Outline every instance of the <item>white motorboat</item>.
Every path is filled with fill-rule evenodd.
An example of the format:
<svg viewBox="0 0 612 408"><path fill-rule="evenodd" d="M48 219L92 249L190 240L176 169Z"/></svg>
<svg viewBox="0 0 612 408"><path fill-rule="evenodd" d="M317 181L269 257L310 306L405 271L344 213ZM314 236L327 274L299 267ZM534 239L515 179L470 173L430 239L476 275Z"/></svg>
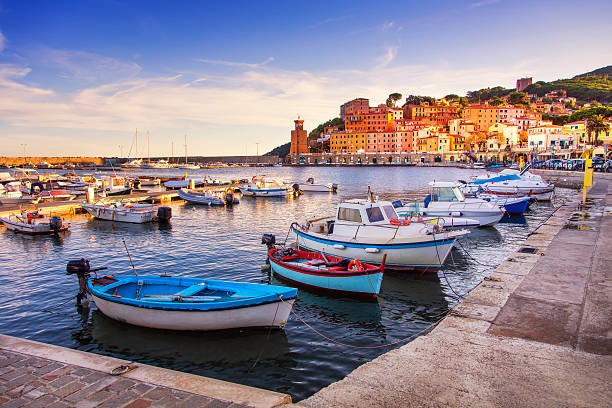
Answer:
<svg viewBox="0 0 612 408"><path fill-rule="evenodd" d="M143 160L141 159L134 159L123 165L125 167L134 168L138 168L142 167L143 163Z"/></svg>
<svg viewBox="0 0 612 408"><path fill-rule="evenodd" d="M179 169L200 169L200 166L192 162L191 162L181 165L178 166Z"/></svg>
<svg viewBox="0 0 612 408"><path fill-rule="evenodd" d="M521 172L513 169L505 169L491 178L491 174L482 175L474 178L461 187L465 192L474 194L480 191L506 197L527 196L542 201L550 201L554 194L554 185L546 182L538 175L532 174L525 169Z"/></svg>
<svg viewBox="0 0 612 408"><path fill-rule="evenodd" d="M240 187L241 193L246 196L261 197L284 197L290 194L291 187L277 180L268 179L264 176L258 177L254 176L251 181L244 187Z"/></svg>
<svg viewBox="0 0 612 408"><path fill-rule="evenodd" d="M0 204L5 205L10 205L28 203L34 203L39 201L40 197L36 195L24 195L21 190L21 183L18 181L12 181L5 184L0 184Z"/></svg>
<svg viewBox="0 0 612 408"><path fill-rule="evenodd" d="M32 235L53 234L67 231L70 227L70 223L66 221L60 216L55 216L47 217L41 214L37 211L25 211L18 214L11 214L6 217L0 217L0 221L5 225L8 230Z"/></svg>
<svg viewBox="0 0 612 408"><path fill-rule="evenodd" d="M436 223L413 222L407 219L400 219L391 202L370 200L354 199L339 204L335 216L320 218L308 221L304 224L293 223L291 228L297 235L296 243L298 247L349 259L357 259L365 263L381 264L386 254L386 265L393 269L415 269L434 271L443 264L457 238L469 233L469 230L445 231Z"/></svg>
<svg viewBox="0 0 612 408"><path fill-rule="evenodd" d="M138 178L139 185L145 187L152 187L157 186L161 184L161 180L158 178Z"/></svg>
<svg viewBox="0 0 612 408"><path fill-rule="evenodd" d="M164 185L167 189L172 189L174 190L184 188L190 188L191 184L194 187L200 187L205 186L206 182L204 177L192 177L190 176L183 179L177 180L170 180L165 182Z"/></svg>
<svg viewBox="0 0 612 408"><path fill-rule="evenodd" d="M13 177L18 180L23 181L38 181L40 177L40 175L36 169L26 168L17 168L13 170Z"/></svg>
<svg viewBox="0 0 612 408"><path fill-rule="evenodd" d="M412 203L402 207L397 208L398 215L409 216L422 214L426 216L441 217L449 217L458 218L463 217L477 220L481 227L488 226L492 226L498 223L504 215L504 210L498 206L485 200L475 199L471 199L467 200L459 188L459 184L452 182L443 182L435 181L428 184L431 186L431 192L425 199L423 203Z"/></svg>
<svg viewBox="0 0 612 408"><path fill-rule="evenodd" d="M206 205L213 206L211 205L221 206L225 205L226 201L221 198L214 192L210 190L203 191L193 190L189 190L181 188L178 192L179 197L184 200L193 203ZM233 202L233 196L232 198L232 204Z"/></svg>
<svg viewBox="0 0 612 408"><path fill-rule="evenodd" d="M16 178L12 177L10 173L6 172L0 172L0 184L4 184L9 182L13 182L16 181Z"/></svg>
<svg viewBox="0 0 612 408"><path fill-rule="evenodd" d="M150 204L146 204L126 202L99 202L94 204L82 204L82 206L88 213L96 218L104 220L131 223L144 223L156 221L168 221L171 217L171 208L167 207L160 207Z"/></svg>
<svg viewBox="0 0 612 408"><path fill-rule="evenodd" d="M310 177L305 183L293 182L295 183L287 183L293 186L294 190L299 190L303 192L323 192L327 193L332 192L337 192L338 185L334 183L322 184L314 184L314 178Z"/></svg>

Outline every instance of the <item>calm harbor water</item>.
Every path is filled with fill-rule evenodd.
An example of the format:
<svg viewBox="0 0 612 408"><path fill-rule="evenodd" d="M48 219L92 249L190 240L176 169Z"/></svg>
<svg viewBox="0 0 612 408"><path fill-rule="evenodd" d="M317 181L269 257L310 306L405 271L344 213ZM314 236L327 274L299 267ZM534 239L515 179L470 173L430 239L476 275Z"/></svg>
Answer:
<svg viewBox="0 0 612 408"><path fill-rule="evenodd" d="M241 330L213 333L184 333L159 331L130 326L108 319L93 307L89 313L80 314L72 301L78 290L77 278L65 275L65 266L69 259L89 258L93 267L108 266L108 273L133 273L122 240L126 241L138 274L168 273L175 275L282 284L261 271L266 252L260 242L262 233L273 233L283 242L291 221L331 214L339 200L365 196L368 183L381 199L405 199L417 190L424 190L428 181L465 179L481 171L451 168L363 168L312 168L234 168L188 171L221 179L249 178L264 171L274 177L286 180L306 180L309 176L322 183L335 182L341 186L338 194L308 194L296 198L276 199L243 198L240 204L229 208L212 208L172 202L173 217L169 225L131 225L95 220L85 215L71 216L72 231L61 237L30 237L13 234L0 227L0 325L2 333L287 393L297 401L342 378L355 368L392 348L364 349L348 348L321 338L292 315L284 330ZM475 230L456 247L440 272L424 280L402 273L386 273L378 303L369 303L329 297L301 290L293 310L316 330L337 341L363 347L386 344L421 332L459 302L459 297L470 290L524 240L528 234L573 192L557 188L557 195L553 203L535 203L524 217L506 217L496 227ZM142 170L143 174L184 175L184 170Z"/></svg>

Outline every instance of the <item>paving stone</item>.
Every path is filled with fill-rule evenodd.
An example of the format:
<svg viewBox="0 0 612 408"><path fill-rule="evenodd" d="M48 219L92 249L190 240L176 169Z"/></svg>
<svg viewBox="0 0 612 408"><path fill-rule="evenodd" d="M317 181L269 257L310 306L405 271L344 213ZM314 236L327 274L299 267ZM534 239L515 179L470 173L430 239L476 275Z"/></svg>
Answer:
<svg viewBox="0 0 612 408"><path fill-rule="evenodd" d="M44 395L49 394L53 392L53 390L45 385L42 386L37 388L25 394L24 395L29 398L36 399Z"/></svg>
<svg viewBox="0 0 612 408"><path fill-rule="evenodd" d="M117 380L115 377L109 376L105 376L105 377L89 385L81 390L67 396L64 399L69 402L75 403L86 398L95 393L106 388Z"/></svg>
<svg viewBox="0 0 612 408"><path fill-rule="evenodd" d="M70 383L69 383L54 391L53 394L59 397L59 398L63 398L86 387L88 385L78 382L79 381L74 381Z"/></svg>
<svg viewBox="0 0 612 408"><path fill-rule="evenodd" d="M172 393L170 389L165 387L155 387L154 389L144 394L143 395L144 398L154 400L160 400L167 397L170 397Z"/></svg>
<svg viewBox="0 0 612 408"><path fill-rule="evenodd" d="M32 372L32 374L38 376L42 376L65 366L62 364L57 362L53 362L45 366L38 368Z"/></svg>
<svg viewBox="0 0 612 408"><path fill-rule="evenodd" d="M37 380L33 380L11 390L7 390L6 394L14 398L28 393L33 390L43 386L43 385L44 384Z"/></svg>
<svg viewBox="0 0 612 408"><path fill-rule="evenodd" d="M19 370L15 370L11 368L11 370L1 375L0 376L1 379L8 381L12 380L19 377L23 375L23 373Z"/></svg>
<svg viewBox="0 0 612 408"><path fill-rule="evenodd" d="M140 394L141 395L146 393L154 388L154 386L149 384L143 383L139 383L131 389L131 390Z"/></svg>
<svg viewBox="0 0 612 408"><path fill-rule="evenodd" d="M177 403L177 408L201 407L207 407L214 400L204 396L196 395L192 395L178 404Z"/></svg>
<svg viewBox="0 0 612 408"><path fill-rule="evenodd" d="M105 390L101 390L89 396L85 399L77 401L75 404L75 408L92 408L96 407L108 399L115 395Z"/></svg>
<svg viewBox="0 0 612 408"><path fill-rule="evenodd" d="M28 408L45 408L47 407L58 400L58 398L50 394L47 394L37 399L32 401L28 404Z"/></svg>
<svg viewBox="0 0 612 408"><path fill-rule="evenodd" d="M20 398L10 400L6 402L0 406L2 408L17 408L27 406L25 407L30 407L32 402L33 401L29 399L24 397L20 397Z"/></svg>
<svg viewBox="0 0 612 408"><path fill-rule="evenodd" d="M14 388L19 387L28 382L36 380L37 378L30 374L25 374L21 376L9 381L3 385L8 389L6 390L10 390Z"/></svg>
<svg viewBox="0 0 612 408"><path fill-rule="evenodd" d="M74 381L75 379L76 378L69 375L67 375L58 378L50 382L49 383L48 385L55 388L60 388Z"/></svg>
<svg viewBox="0 0 612 408"><path fill-rule="evenodd" d="M152 401L144 399L139 398L124 406L123 408L144 408L149 407L152 403Z"/></svg>
<svg viewBox="0 0 612 408"><path fill-rule="evenodd" d="M206 408L226 408L231 406L232 404L229 402L221 400L213 399L210 403L206 405Z"/></svg>
<svg viewBox="0 0 612 408"><path fill-rule="evenodd" d="M65 365L61 367L42 376L42 378L50 382L61 377L68 375L71 373L72 369L71 367Z"/></svg>
<svg viewBox="0 0 612 408"><path fill-rule="evenodd" d="M111 385L108 389L109 391L118 393L123 391L135 385L136 383L137 382L127 379L120 379L120 380Z"/></svg>
<svg viewBox="0 0 612 408"><path fill-rule="evenodd" d="M82 378L81 381L87 383L93 383L103 378L108 376L108 374L106 374L98 372L92 372L92 373Z"/></svg>
<svg viewBox="0 0 612 408"><path fill-rule="evenodd" d="M76 377L85 377L93 373L95 371L85 368L78 368L72 372L72 375Z"/></svg>
<svg viewBox="0 0 612 408"><path fill-rule="evenodd" d="M67 404L66 403L61 401L57 401L48 406L47 408L67 408L71 406Z"/></svg>
<svg viewBox="0 0 612 408"><path fill-rule="evenodd" d="M120 407L139 397L135 392L127 391L122 393L115 396L99 406L99 408L111 408ZM110 392L110 387L108 389Z"/></svg>

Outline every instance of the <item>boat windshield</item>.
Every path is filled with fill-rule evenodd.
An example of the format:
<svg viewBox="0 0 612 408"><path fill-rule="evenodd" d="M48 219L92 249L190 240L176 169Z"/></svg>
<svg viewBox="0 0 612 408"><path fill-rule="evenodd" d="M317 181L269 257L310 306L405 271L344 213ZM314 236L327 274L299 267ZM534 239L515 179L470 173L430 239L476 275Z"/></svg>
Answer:
<svg viewBox="0 0 612 408"><path fill-rule="evenodd" d="M434 187L432 193L432 201L450 202L459 201L464 201L465 197L457 187Z"/></svg>
<svg viewBox="0 0 612 408"><path fill-rule="evenodd" d="M340 207L338 210L337 220L341 221L345 221L361 223L362 221L361 215L358 209L348 208L344 207Z"/></svg>
<svg viewBox="0 0 612 408"><path fill-rule="evenodd" d="M387 218L387 219L391 219L398 218L398 215L393 206L387 205L382 207L384 208L383 209Z"/></svg>
<svg viewBox="0 0 612 408"><path fill-rule="evenodd" d="M368 217L369 222L372 223L377 222L384 221L384 217L381 208L376 206L372 206L374 207L366 208L366 213Z"/></svg>

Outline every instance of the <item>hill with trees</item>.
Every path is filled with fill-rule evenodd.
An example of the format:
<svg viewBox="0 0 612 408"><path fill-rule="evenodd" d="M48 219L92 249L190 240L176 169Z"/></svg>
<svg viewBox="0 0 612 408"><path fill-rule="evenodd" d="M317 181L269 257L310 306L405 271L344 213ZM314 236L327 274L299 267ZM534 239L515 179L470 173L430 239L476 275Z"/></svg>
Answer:
<svg viewBox="0 0 612 408"><path fill-rule="evenodd" d="M531 94L536 94L539 96L543 96L547 93L554 90L561 89L566 90L568 96L577 98L577 100L585 102L596 101L602 103L612 103L612 65L600 68L593 71L575 76L569 79L562 79L550 82L539 81L527 87L525 91Z"/></svg>
<svg viewBox="0 0 612 408"><path fill-rule="evenodd" d="M291 142L282 145L275 148L269 152L264 154L264 156L271 156L276 155L282 158L285 157L290 154Z"/></svg>

